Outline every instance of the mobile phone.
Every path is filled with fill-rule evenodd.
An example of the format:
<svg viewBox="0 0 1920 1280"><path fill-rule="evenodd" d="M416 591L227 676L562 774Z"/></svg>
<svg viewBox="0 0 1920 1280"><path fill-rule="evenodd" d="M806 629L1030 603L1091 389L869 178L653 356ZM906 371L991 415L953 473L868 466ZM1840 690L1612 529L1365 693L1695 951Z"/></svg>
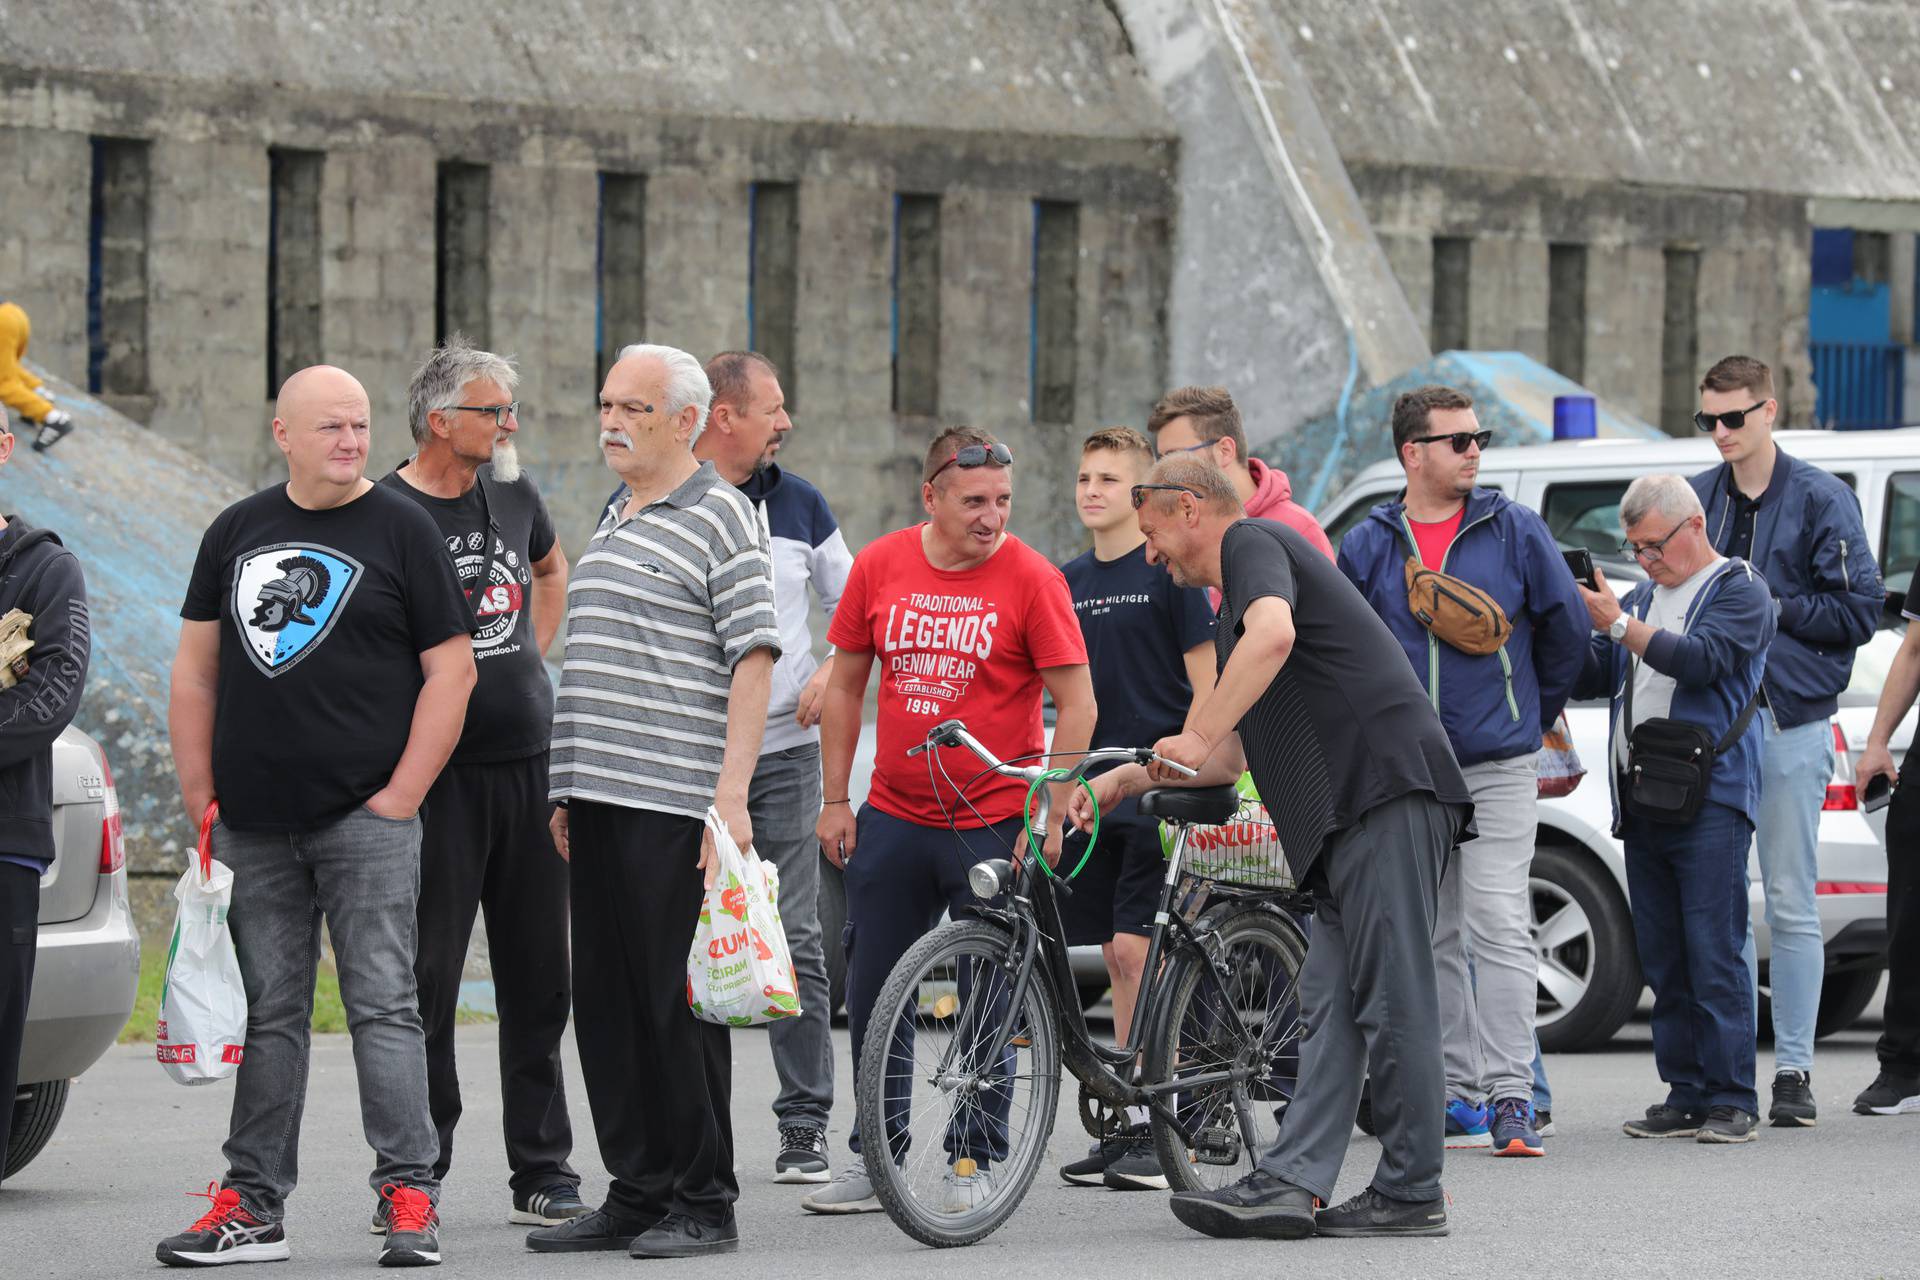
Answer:
<svg viewBox="0 0 1920 1280"><path fill-rule="evenodd" d="M1876 774L1867 785L1861 800L1862 809L1866 812L1873 812L1885 807L1890 803L1892 789L1889 777L1884 774Z"/></svg>
<svg viewBox="0 0 1920 1280"><path fill-rule="evenodd" d="M1586 548L1563 550L1565 562L1575 578L1588 589L1598 591L1598 586L1591 554Z"/></svg>

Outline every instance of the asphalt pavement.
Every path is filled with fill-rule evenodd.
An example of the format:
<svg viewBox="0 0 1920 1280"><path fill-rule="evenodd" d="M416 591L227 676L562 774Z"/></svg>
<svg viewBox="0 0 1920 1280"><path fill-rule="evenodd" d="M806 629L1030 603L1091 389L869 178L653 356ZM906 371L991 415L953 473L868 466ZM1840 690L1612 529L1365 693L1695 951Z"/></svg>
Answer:
<svg viewBox="0 0 1920 1280"><path fill-rule="evenodd" d="M1758 1143L1731 1147L1625 1139L1619 1123L1661 1096L1644 1021L1631 1022L1608 1052L1549 1057L1558 1132L1544 1160L1493 1159L1485 1151L1449 1153L1452 1235L1446 1239L1226 1242L1195 1236L1170 1216L1162 1195L1069 1187L1045 1170L1011 1222L970 1250L922 1249L881 1214L831 1220L800 1211L801 1188L772 1184L774 1078L763 1033L736 1032L734 1115L741 1183L741 1251L729 1257L653 1264L676 1275L813 1277L990 1276L998 1280L1111 1276L1451 1277L1455 1276L1828 1277L1920 1276L1920 1117L1864 1118L1849 1114L1852 1095L1873 1077L1877 1007L1858 1028L1819 1043L1815 1083L1821 1121L1815 1130L1764 1130ZM0 1192L0 1277L154 1275L154 1242L188 1225L207 1204L188 1195L217 1177L232 1086L179 1087L151 1061L151 1046L118 1046L80 1081L49 1149ZM288 1209L292 1261L264 1266L268 1277L365 1275L377 1251L365 1225L373 1204L348 1037L317 1036L300 1158L301 1184ZM507 1225L506 1166L500 1140L495 1028L476 1025L457 1033L467 1106L443 1203L444 1275L550 1278L624 1273L640 1265L623 1254L535 1255L523 1251L525 1229ZM590 1203L606 1187L570 1038L569 1078L580 1170ZM1068 1079L1050 1152L1055 1165L1085 1153ZM1379 1147L1356 1131L1337 1195L1363 1187ZM836 1162L844 1161L848 1106L839 1107L830 1126ZM836 1032L842 1097L849 1094L846 1033Z"/></svg>

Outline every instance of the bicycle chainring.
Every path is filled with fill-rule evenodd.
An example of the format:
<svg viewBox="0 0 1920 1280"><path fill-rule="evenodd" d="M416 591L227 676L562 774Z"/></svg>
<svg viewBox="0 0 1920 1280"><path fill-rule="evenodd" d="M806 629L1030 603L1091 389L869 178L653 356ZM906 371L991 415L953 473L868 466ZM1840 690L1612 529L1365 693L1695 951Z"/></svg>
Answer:
<svg viewBox="0 0 1920 1280"><path fill-rule="evenodd" d="M1117 1138L1126 1127L1126 1117L1124 1109L1118 1108L1093 1094L1083 1082L1079 1089L1079 1116L1084 1129L1094 1139L1104 1141Z"/></svg>

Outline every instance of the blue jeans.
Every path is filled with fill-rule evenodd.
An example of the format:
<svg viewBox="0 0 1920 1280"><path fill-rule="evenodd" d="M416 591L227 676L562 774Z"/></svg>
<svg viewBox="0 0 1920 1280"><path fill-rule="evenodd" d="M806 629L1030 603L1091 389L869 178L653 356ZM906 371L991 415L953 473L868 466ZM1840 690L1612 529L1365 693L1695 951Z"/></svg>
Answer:
<svg viewBox="0 0 1920 1280"><path fill-rule="evenodd" d="M1669 824L1628 816L1622 830L1632 916L1641 966L1654 994L1652 1029L1656 1067L1670 1089L1666 1105L1695 1112L1726 1104L1757 1115L1753 1029L1755 990L1740 958L1748 919L1746 861L1753 828L1744 814L1709 800L1691 824Z"/></svg>
<svg viewBox="0 0 1920 1280"><path fill-rule="evenodd" d="M1780 731L1768 709L1759 712L1764 728L1762 787L1755 843L1765 891L1765 912L1771 935L1769 971L1776 1069L1812 1071L1814 1033L1825 966L1824 946L1816 898L1818 830L1820 815L1835 764L1832 730L1826 718ZM1750 921L1742 954L1758 991L1757 959Z"/></svg>

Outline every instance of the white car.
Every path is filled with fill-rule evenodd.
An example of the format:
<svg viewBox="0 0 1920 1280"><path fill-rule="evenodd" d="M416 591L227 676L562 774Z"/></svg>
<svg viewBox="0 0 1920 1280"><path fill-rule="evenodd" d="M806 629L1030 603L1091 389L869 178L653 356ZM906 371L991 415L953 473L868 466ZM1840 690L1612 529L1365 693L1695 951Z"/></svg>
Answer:
<svg viewBox="0 0 1920 1280"><path fill-rule="evenodd" d="M1570 704L1567 713L1576 749L1590 774L1570 796L1543 801L1532 878L1533 931L1540 961L1539 1036L1548 1051L1574 1050L1603 1044L1633 1012L1643 992L1627 899L1623 849L1609 833L1611 809L1605 772L1609 712L1604 702ZM1852 781L1851 755L1863 745L1891 649L1885 632L1859 651L1853 685L1834 721L1839 760L1819 829L1819 907L1828 968L1816 1030L1821 1036L1849 1025L1872 1000L1884 962L1887 864L1880 831L1861 810ZM1478 482L1540 511L1563 547L1588 549L1597 559L1618 561L1618 501L1633 478L1655 472L1695 473L1719 461L1710 440L1592 440L1486 451ZM1920 557L1920 430L1847 433L1779 432L1775 438L1788 453L1829 469L1853 486L1861 498L1869 540L1896 587ZM1320 516L1335 544L1374 507L1405 487L1402 469L1391 461L1369 466ZM1769 939L1757 861L1749 869L1753 924L1764 999ZM1643 576L1636 568L1604 562L1601 569L1616 583ZM1913 731L1911 714L1895 744L1901 750Z"/></svg>

